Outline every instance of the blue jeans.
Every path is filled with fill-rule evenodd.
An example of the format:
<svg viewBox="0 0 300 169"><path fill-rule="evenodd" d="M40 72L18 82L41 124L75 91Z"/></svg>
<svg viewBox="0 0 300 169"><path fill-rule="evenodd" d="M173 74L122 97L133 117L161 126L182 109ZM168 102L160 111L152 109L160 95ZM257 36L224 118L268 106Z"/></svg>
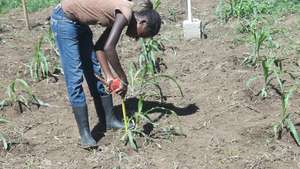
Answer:
<svg viewBox="0 0 300 169"><path fill-rule="evenodd" d="M53 33L54 33L56 44L59 50L62 67L64 72L64 76L66 83L69 100L73 107L80 107L86 105L86 98L83 89L82 85L84 76L86 80L91 94L95 98L99 97L106 94L103 84L98 80L96 79L95 74L100 75L101 73L101 69L98 62L96 58L96 54L94 50L94 45L92 39L92 33L88 25L82 24L72 21L64 16L64 12L59 4L53 11L51 18L51 28Z"/></svg>

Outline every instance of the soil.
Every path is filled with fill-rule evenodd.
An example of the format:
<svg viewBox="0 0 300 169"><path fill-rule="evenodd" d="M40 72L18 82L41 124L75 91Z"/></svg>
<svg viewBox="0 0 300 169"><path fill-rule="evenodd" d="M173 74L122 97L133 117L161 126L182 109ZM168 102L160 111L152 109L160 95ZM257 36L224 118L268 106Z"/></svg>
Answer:
<svg viewBox="0 0 300 169"><path fill-rule="evenodd" d="M84 150L78 146L79 134L67 98L63 76L59 75L57 80L42 81L37 83L30 81L27 66L34 51L34 45L42 34L48 30L46 17L50 15L51 8L30 14L30 23L35 26L30 32L26 29L21 9L17 9L7 14L0 16L0 78L1 87L0 99L4 98L5 87L12 80L18 77L28 80L33 88L33 93L51 106L36 108L21 113L12 108L8 107L1 111L1 115L10 120L10 132L15 143L9 152L0 150L0 168L7 169L35 168L56 169L111 169L115 168L126 169L244 169L285 169L300 168L300 153L299 148L287 134L280 141L273 138L272 125L278 121L280 113L280 98L274 93L270 98L262 99L254 93L261 87L262 81L257 81L251 85L254 90L249 90L245 85L247 80L257 74L255 70L241 65L244 55L249 53L249 46L242 43L237 43L236 39L239 35L236 30L234 20L224 25L216 19L215 13L218 1L212 0L193 1L194 16L208 23L207 28L207 39L187 41L183 40L181 21L186 17L181 2L167 0L162 2L161 11L164 22L160 36L165 39L166 50L162 56L168 68L162 73L174 76L180 84L184 93L184 98L179 97L179 92L173 84L168 82L163 82L162 87L168 96L165 104L161 105L158 100L147 101L148 106L159 105L172 109L177 113L178 117L170 115L159 118L157 122L162 127L170 127L181 128L183 135L170 137L165 139L159 136L153 142L145 144L140 140L141 147L137 153L119 141L122 135L121 131L107 131L99 141L99 149L90 151ZM126 66L129 62L137 59L139 47L137 43L124 37L119 44L119 52L122 62ZM299 15L291 14L283 17L278 22L292 33L295 39L300 33L298 23ZM91 97L85 85L92 129L97 123L97 118ZM177 12L177 22L170 21L168 12L168 8L174 8ZM98 27L92 27L95 32L95 37L99 36L100 32ZM119 106L120 100L116 95L114 105ZM160 116L158 112L151 116Z"/></svg>

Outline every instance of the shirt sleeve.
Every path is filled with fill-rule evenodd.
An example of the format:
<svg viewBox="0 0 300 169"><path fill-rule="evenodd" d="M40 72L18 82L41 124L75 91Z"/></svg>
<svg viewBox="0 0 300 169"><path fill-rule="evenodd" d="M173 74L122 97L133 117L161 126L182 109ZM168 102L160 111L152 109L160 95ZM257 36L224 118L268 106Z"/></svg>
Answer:
<svg viewBox="0 0 300 169"><path fill-rule="evenodd" d="M119 5L119 6L115 8L114 15L115 17L117 12L121 12L125 17L127 21L127 24L129 24L132 16L133 10L132 12L132 8L133 4L130 2L128 0L126 5L122 4L124 5Z"/></svg>

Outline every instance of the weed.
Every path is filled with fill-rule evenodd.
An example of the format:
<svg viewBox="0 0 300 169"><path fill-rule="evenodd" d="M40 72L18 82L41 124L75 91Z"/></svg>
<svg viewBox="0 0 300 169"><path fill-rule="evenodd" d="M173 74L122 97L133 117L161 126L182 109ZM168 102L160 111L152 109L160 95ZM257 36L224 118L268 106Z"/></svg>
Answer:
<svg viewBox="0 0 300 169"><path fill-rule="evenodd" d="M177 13L175 8L169 8L168 10L169 16L169 20L173 22L176 22L177 20Z"/></svg>
<svg viewBox="0 0 300 169"><path fill-rule="evenodd" d="M19 109L20 112L23 112L23 106L24 106L29 109L32 104L39 106L47 106L49 105L45 103L37 98L32 92L31 88L25 80L21 79L15 79L7 86L6 91L6 96L7 98L1 101L0 104L0 109L4 108L6 106L10 106L17 105Z"/></svg>

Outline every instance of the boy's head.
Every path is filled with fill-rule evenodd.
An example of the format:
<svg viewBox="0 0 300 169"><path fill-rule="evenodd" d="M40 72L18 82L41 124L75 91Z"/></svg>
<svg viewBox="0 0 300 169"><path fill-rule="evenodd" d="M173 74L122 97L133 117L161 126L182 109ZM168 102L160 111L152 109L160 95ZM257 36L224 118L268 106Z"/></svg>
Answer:
<svg viewBox="0 0 300 169"><path fill-rule="evenodd" d="M161 26L161 18L157 11L156 12L153 8L153 5L151 4L141 11L133 12L133 18L132 18L127 30L126 34L131 37L137 38L142 37L152 37L156 35L159 31Z"/></svg>

